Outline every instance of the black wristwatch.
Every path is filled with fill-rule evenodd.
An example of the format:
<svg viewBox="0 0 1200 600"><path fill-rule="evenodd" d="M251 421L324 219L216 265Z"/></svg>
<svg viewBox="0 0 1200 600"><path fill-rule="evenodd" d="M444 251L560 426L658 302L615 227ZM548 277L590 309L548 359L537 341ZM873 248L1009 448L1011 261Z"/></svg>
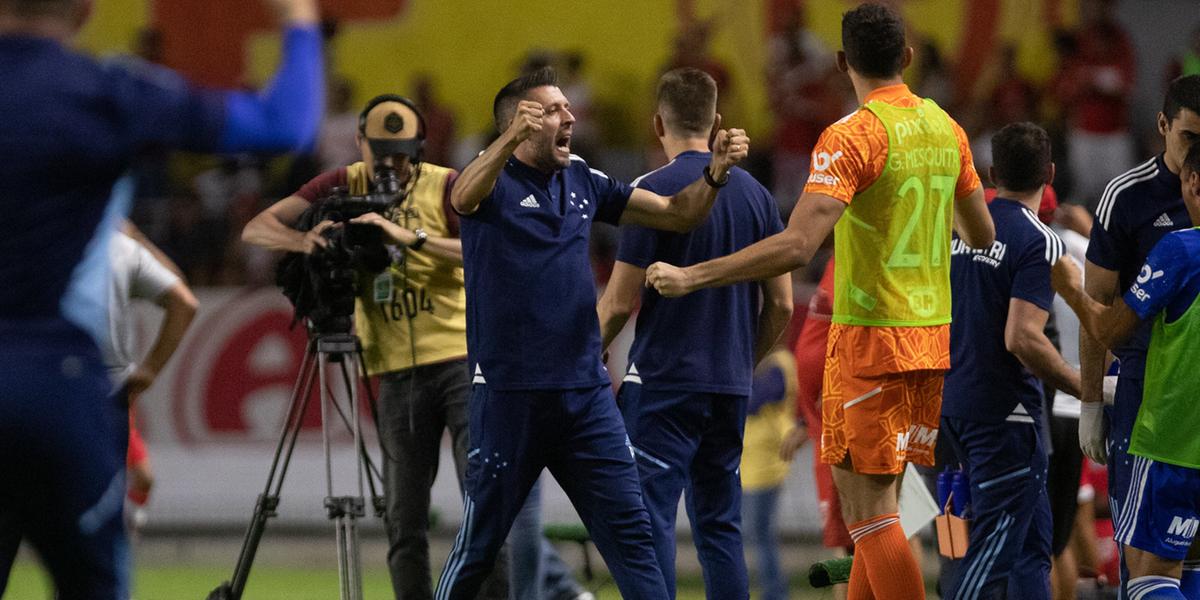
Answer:
<svg viewBox="0 0 1200 600"><path fill-rule="evenodd" d="M427 232L421 228L417 228L414 232L416 239L413 243L408 246L408 248L415 251L420 249L424 245L428 238Z"/></svg>
<svg viewBox="0 0 1200 600"><path fill-rule="evenodd" d="M729 173L727 171L724 177L721 181L714 180L709 166L705 166L703 170L703 175L707 184L714 188L721 188L727 185L729 181Z"/></svg>

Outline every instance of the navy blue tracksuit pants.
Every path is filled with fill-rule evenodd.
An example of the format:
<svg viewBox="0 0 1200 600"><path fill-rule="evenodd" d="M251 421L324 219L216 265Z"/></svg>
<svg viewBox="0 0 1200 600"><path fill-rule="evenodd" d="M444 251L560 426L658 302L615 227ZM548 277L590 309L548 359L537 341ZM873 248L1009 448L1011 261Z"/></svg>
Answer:
<svg viewBox="0 0 1200 600"><path fill-rule="evenodd" d="M93 341L79 330L51 325L41 330L19 326L0 327L0 457L0 542L0 596L6 581L19 539L30 541L53 578L58 599L123 599L128 597L129 551L122 516L125 487L124 471L128 413L110 394L109 378Z"/></svg>
<svg viewBox="0 0 1200 600"><path fill-rule="evenodd" d="M623 598L646 600L664 600L668 598L651 539L650 518L644 506L636 468L626 431L609 386L559 391L496 391L483 384L474 385L469 405L469 441L464 519L435 593L436 600L472 600L490 570L514 520L541 471L547 467L573 503L605 561Z"/></svg>
<svg viewBox="0 0 1200 600"><path fill-rule="evenodd" d="M942 430L970 479L972 517L967 554L957 566L957 571L944 597L955 600L1049 600L1052 524L1045 479L1048 466L1048 457L1036 423L1010 422L986 423L943 417L941 421Z"/></svg>
<svg viewBox="0 0 1200 600"><path fill-rule="evenodd" d="M733 600L749 599L748 578L741 532L741 487L739 470L748 399L744 396L708 393L648 390L635 383L626 382L620 387L619 402L637 461L642 488L653 530L655 551L671 597L675 598L676 517L680 494L686 492L685 504L704 577L706 597Z"/></svg>

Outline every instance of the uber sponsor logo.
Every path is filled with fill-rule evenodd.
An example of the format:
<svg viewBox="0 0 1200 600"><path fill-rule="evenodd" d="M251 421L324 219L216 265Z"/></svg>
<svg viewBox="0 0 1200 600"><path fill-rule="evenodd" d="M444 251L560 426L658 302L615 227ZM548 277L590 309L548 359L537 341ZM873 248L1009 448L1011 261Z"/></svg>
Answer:
<svg viewBox="0 0 1200 600"><path fill-rule="evenodd" d="M1151 297L1150 293L1142 286L1150 281L1160 278L1164 276L1164 272L1161 270L1154 271L1149 265L1143 265L1142 269L1139 274L1136 281L1131 288L1131 291L1138 300L1143 302L1148 301Z"/></svg>

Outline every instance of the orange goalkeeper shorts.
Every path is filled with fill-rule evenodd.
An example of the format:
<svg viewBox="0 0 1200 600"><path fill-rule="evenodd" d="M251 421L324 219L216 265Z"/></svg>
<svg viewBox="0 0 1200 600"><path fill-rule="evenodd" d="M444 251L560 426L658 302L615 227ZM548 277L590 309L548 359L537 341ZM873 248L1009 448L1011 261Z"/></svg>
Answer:
<svg viewBox="0 0 1200 600"><path fill-rule="evenodd" d="M900 474L908 461L932 467L938 430L945 369L941 368L914 369L891 373L880 373L863 362L873 360L854 339L855 335L843 336L831 331L823 380L821 460L828 464L842 464L848 454L853 472L868 474ZM934 344L932 364L940 364L940 344Z"/></svg>

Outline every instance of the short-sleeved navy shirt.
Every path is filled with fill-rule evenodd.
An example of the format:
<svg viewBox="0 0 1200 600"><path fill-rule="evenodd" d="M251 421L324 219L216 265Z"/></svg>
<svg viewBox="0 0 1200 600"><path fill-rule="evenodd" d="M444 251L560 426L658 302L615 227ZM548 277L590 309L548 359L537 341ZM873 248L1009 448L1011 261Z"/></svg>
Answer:
<svg viewBox="0 0 1200 600"><path fill-rule="evenodd" d="M6 232L0 239L0 319L58 318L64 316L82 326L83 315L73 314L64 297L76 266L80 264L90 241L98 251L95 256L106 256L107 238L100 240L101 222L109 216L113 186L138 153L164 149L217 150L226 113L221 95L200 93L166 71L151 76L112 64L101 64L45 38L0 35L0 81L4 81L0 101L0 195Z"/></svg>
<svg viewBox="0 0 1200 600"><path fill-rule="evenodd" d="M1134 168L1110 182L1097 208L1086 256L1091 263L1118 273L1119 291L1129 289L1135 281L1150 251L1166 234L1192 225L1182 198L1180 177L1168 170L1161 155ZM1120 376L1142 380L1151 329L1150 323L1144 323L1130 339L1113 351L1121 363Z"/></svg>
<svg viewBox="0 0 1200 600"><path fill-rule="evenodd" d="M637 319L635 338L629 354L630 375L636 375L647 389L749 395L761 294L759 282L749 282L703 290L678 298L665 298L653 290L645 290ZM657 260L683 267L727 255L781 231L783 227L775 202L769 192L744 170L731 169L729 184L721 189L707 219L693 231L683 234L628 225L622 227L618 260L644 269ZM679 154L671 163L634 181L634 185L662 195L674 195L700 178L711 157L709 153L690 151Z"/></svg>
<svg viewBox="0 0 1200 600"><path fill-rule="evenodd" d="M513 158L508 160L492 191L473 214L463 216L461 224L467 303L468 360L477 380L499 390L546 390L591 387L610 382L602 364L595 288L589 257L589 235L593 221L617 224L633 189L588 166L583 160L573 156L568 167L548 175Z"/></svg>
<svg viewBox="0 0 1200 600"><path fill-rule="evenodd" d="M1064 243L1051 229L1039 221L1032 210L1013 200L997 198L988 206L997 232L992 248L984 250L973 250L955 235L952 244L951 275L952 298L951 347L951 370L946 374L942 410L943 416L989 423L1008 421L1034 423L1042 408L1042 388L1040 383L1005 346L1005 331L1011 298L1018 298L1048 311L1052 308L1051 266L1064 254Z"/></svg>

